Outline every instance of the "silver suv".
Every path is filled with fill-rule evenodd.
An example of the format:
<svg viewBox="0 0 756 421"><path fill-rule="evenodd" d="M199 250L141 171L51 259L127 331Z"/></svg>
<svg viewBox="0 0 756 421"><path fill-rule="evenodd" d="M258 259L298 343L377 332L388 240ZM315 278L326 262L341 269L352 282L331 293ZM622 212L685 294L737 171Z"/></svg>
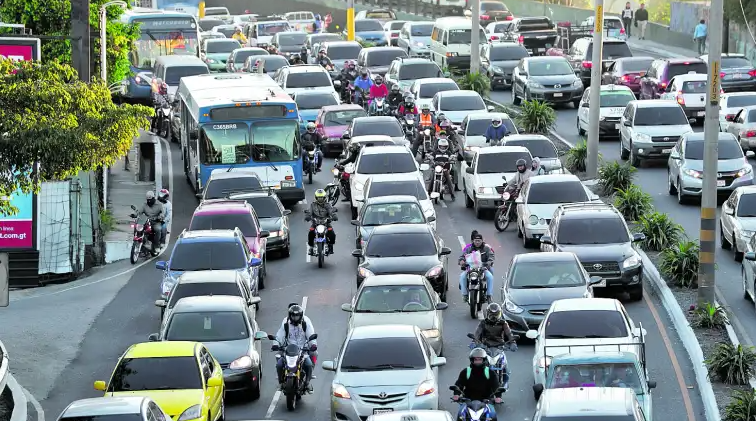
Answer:
<svg viewBox="0 0 756 421"><path fill-rule="evenodd" d="M635 100L628 103L620 120L620 159L629 160L634 167L640 166L642 160L668 158L673 148L682 135L693 132L690 122L680 105L676 101L660 100Z"/></svg>

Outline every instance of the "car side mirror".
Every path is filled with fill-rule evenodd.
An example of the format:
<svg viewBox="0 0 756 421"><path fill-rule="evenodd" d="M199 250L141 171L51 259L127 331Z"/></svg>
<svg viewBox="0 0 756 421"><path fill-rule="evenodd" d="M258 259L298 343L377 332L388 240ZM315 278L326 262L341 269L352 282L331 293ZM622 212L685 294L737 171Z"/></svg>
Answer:
<svg viewBox="0 0 756 421"><path fill-rule="evenodd" d="M634 232L632 241L635 242L637 242L645 240L646 238L645 234L641 233L635 233Z"/></svg>
<svg viewBox="0 0 756 421"><path fill-rule="evenodd" d="M522 72L522 70L519 74L519 75L524 77L528 77L528 73L526 72Z"/></svg>
<svg viewBox="0 0 756 421"><path fill-rule="evenodd" d="M735 214L735 210L733 208L729 207L725 207L724 210L725 213L729 215L733 215Z"/></svg>
<svg viewBox="0 0 756 421"><path fill-rule="evenodd" d="M353 308L351 304L347 303L343 304L341 306L342 311L348 312L352 312L353 310Z"/></svg>
<svg viewBox="0 0 756 421"><path fill-rule="evenodd" d="M456 131L457 134L463 136L465 135L465 131L460 129Z"/></svg>
<svg viewBox="0 0 756 421"><path fill-rule="evenodd" d="M647 334L647 332L645 328L634 328L632 331L633 335L636 337L646 336Z"/></svg>
<svg viewBox="0 0 756 421"><path fill-rule="evenodd" d="M94 382L94 389L98 391L106 391L107 387L106 383L103 381L102 381L99 380Z"/></svg>
<svg viewBox="0 0 756 421"><path fill-rule="evenodd" d="M547 235L543 235L540 240L541 244L553 245L551 238Z"/></svg>
<svg viewBox="0 0 756 421"><path fill-rule="evenodd" d="M287 216L291 214L292 212L291 210L287 209L285 209L282 214L283 216Z"/></svg>
<svg viewBox="0 0 756 421"><path fill-rule="evenodd" d="M543 384L534 384L532 387L533 390L535 394L536 394L539 396L543 393L544 389L544 388Z"/></svg>
<svg viewBox="0 0 756 421"><path fill-rule="evenodd" d="M748 252L744 253L744 259L750 261L756 261L756 252Z"/></svg>
<svg viewBox="0 0 756 421"><path fill-rule="evenodd" d="M587 102L583 102L581 105L582 108L590 108L590 104Z"/></svg>
<svg viewBox="0 0 756 421"><path fill-rule="evenodd" d="M674 160L680 160L681 158L679 153L675 150L673 150L670 155L670 158Z"/></svg>
<svg viewBox="0 0 756 421"><path fill-rule="evenodd" d="M167 304L167 301L162 299L159 299L155 301L154 304L156 307L165 308Z"/></svg>
<svg viewBox="0 0 756 421"><path fill-rule="evenodd" d="M474 169L471 167L467 167L465 170L466 174L474 174Z"/></svg>
<svg viewBox="0 0 756 421"><path fill-rule="evenodd" d="M270 232L266 230L262 230L261 232L260 230L260 237L262 238L266 238L270 237Z"/></svg>
<svg viewBox="0 0 756 421"><path fill-rule="evenodd" d="M159 334L157 333L153 333L148 336L148 341L152 342L156 342L159 341Z"/></svg>
<svg viewBox="0 0 756 421"><path fill-rule="evenodd" d="M335 365L335 361L331 360L327 360L329 361L324 361L322 364L322 369L326 371L336 371Z"/></svg>
<svg viewBox="0 0 756 421"><path fill-rule="evenodd" d="M260 303L261 301L261 297L257 296L253 296L247 301L248 305L255 305Z"/></svg>
<svg viewBox="0 0 756 421"><path fill-rule="evenodd" d="M435 216L431 215L432 216L428 216L426 219L427 222L433 222L437 220L437 218Z"/></svg>
<svg viewBox="0 0 756 421"><path fill-rule="evenodd" d="M746 151L745 156L749 158L753 158L756 154L754 151L748 150L750 151Z"/></svg>
<svg viewBox="0 0 756 421"><path fill-rule="evenodd" d="M442 357L434 357L430 365L433 369L433 367L438 367L446 365L447 361L446 358Z"/></svg>
<svg viewBox="0 0 756 421"><path fill-rule="evenodd" d="M350 221L351 225L356 226L360 226L360 224L358 220L352 220Z"/></svg>
<svg viewBox="0 0 756 421"><path fill-rule="evenodd" d="M538 338L538 332L535 330L528 330L525 336L529 339L534 340Z"/></svg>
<svg viewBox="0 0 756 421"><path fill-rule="evenodd" d="M212 377L208 379L207 383L207 387L219 387L223 386L223 381L222 377Z"/></svg>
<svg viewBox="0 0 756 421"><path fill-rule="evenodd" d="M623 123L623 125L627 127L631 127L631 122L628 120L624 120Z"/></svg>
<svg viewBox="0 0 756 421"><path fill-rule="evenodd" d="M589 280L588 285L591 286L601 283L603 280L603 278L598 276L591 276Z"/></svg>
<svg viewBox="0 0 756 421"><path fill-rule="evenodd" d="M436 304L435 309L438 310L446 310L448 307L448 303L442 302L440 302Z"/></svg>
<svg viewBox="0 0 756 421"><path fill-rule="evenodd" d="M489 112L493 112L495 111L495 107L493 106L487 106L487 111Z"/></svg>
<svg viewBox="0 0 756 421"><path fill-rule="evenodd" d="M254 340L260 340L267 339L268 335L266 332L262 331L257 331L254 336Z"/></svg>
<svg viewBox="0 0 756 421"><path fill-rule="evenodd" d="M348 131L346 131L342 134L342 138L345 139L350 139L351 137Z"/></svg>
<svg viewBox="0 0 756 421"><path fill-rule="evenodd" d="M262 260L256 257L252 257L249 262L249 266L252 267L258 267L262 265Z"/></svg>
<svg viewBox="0 0 756 421"><path fill-rule="evenodd" d="M157 261L155 265L156 269L161 270L165 270L167 265L165 261Z"/></svg>
<svg viewBox="0 0 756 421"><path fill-rule="evenodd" d="M453 252L452 251L451 248L447 247L442 247L442 248L439 254L442 256L449 255Z"/></svg>
<svg viewBox="0 0 756 421"><path fill-rule="evenodd" d="M647 383L649 389L653 389L657 387L657 383L658 382L649 380Z"/></svg>
<svg viewBox="0 0 756 421"><path fill-rule="evenodd" d="M363 254L362 250L356 249L352 251L352 256L359 258L363 256Z"/></svg>

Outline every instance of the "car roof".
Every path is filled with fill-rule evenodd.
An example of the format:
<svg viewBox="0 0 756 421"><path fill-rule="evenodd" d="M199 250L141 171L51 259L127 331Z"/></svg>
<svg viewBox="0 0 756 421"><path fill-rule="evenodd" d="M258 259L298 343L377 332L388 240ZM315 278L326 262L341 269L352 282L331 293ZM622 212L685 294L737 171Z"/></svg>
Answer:
<svg viewBox="0 0 756 421"><path fill-rule="evenodd" d="M370 175L369 180L371 180L371 184L378 183L385 183L413 181L421 181L418 173L412 172L414 173L403 173L381 174Z"/></svg>
<svg viewBox="0 0 756 421"><path fill-rule="evenodd" d="M394 122L398 124L397 119L391 116L365 116L363 117L358 117L354 118L352 123L354 127L354 125L360 123L377 123Z"/></svg>
<svg viewBox="0 0 756 421"><path fill-rule="evenodd" d="M750 91L746 91L742 92L733 92L725 93L720 95L720 99L741 96L751 96L756 95L756 92ZM743 107L736 107L739 108L745 108Z"/></svg>
<svg viewBox="0 0 756 421"><path fill-rule="evenodd" d="M276 33L275 35L292 34L308 35L308 33L301 31L297 31L291 30L293 31L284 31Z"/></svg>
<svg viewBox="0 0 756 421"><path fill-rule="evenodd" d="M682 57L670 57L662 59L670 64L686 64L701 63L705 63L704 61L699 58L689 57L690 58Z"/></svg>
<svg viewBox="0 0 756 421"><path fill-rule="evenodd" d="M392 195L390 196L384 196L369 198L365 201L365 206L369 205L378 204L393 204L414 203L419 205L419 201L416 197L407 195Z"/></svg>
<svg viewBox="0 0 756 421"><path fill-rule="evenodd" d="M645 108L668 107L679 107L679 105L676 101L668 100L655 99L651 100L650 98L645 100L632 100L627 104L632 104L639 108Z"/></svg>
<svg viewBox="0 0 756 421"><path fill-rule="evenodd" d="M578 258L573 252L542 252L540 253L522 253L514 255L517 262L551 262L572 261L576 261Z"/></svg>
<svg viewBox="0 0 756 421"><path fill-rule="evenodd" d="M416 80L415 82L419 85L434 83L452 83L456 85L457 85L456 81L450 78L445 78L438 77L434 78L424 78Z"/></svg>
<svg viewBox="0 0 756 421"><path fill-rule="evenodd" d="M360 151L362 155L389 154L402 154L411 153L406 146L398 145L379 145L374 147L364 148Z"/></svg>
<svg viewBox="0 0 756 421"><path fill-rule="evenodd" d="M622 218L622 217L618 210L613 205L602 203L576 203L560 204L557 208L557 212L560 212L559 217L563 219L574 219L578 220L585 219L597 219Z"/></svg>
<svg viewBox="0 0 756 421"><path fill-rule="evenodd" d="M476 92L471 90L453 90L449 91L442 91L435 94L441 96L446 97L456 97L475 96L479 96L481 95Z"/></svg>
<svg viewBox="0 0 756 421"><path fill-rule="evenodd" d="M695 73L693 74L687 74L679 75L674 77L675 80L688 81L707 81L708 79L708 75L706 74L701 74Z"/></svg>
<svg viewBox="0 0 756 421"><path fill-rule="evenodd" d="M223 42L236 41L238 44L238 41L237 41L232 38L210 38L205 41L205 42L209 44L214 43L219 43Z"/></svg>
<svg viewBox="0 0 756 421"><path fill-rule="evenodd" d="M425 224L394 224L390 225L375 226L370 236L377 235L409 234L412 233L428 233L432 234L432 228Z"/></svg>
<svg viewBox="0 0 756 421"><path fill-rule="evenodd" d="M565 182L580 182L580 179L576 176L572 174L546 174L541 176L535 177L531 177L529 180L531 185L536 184L558 183Z"/></svg>
<svg viewBox="0 0 756 421"><path fill-rule="evenodd" d="M250 209L245 201L237 199L238 200L224 199L212 199L203 202L194 210L194 215L227 213L232 214L249 213ZM263 194L267 195L267 191Z"/></svg>
<svg viewBox="0 0 756 421"><path fill-rule="evenodd" d="M264 49L259 47L242 47L234 50L234 52L240 52L253 51L268 52Z"/></svg>
<svg viewBox="0 0 756 421"><path fill-rule="evenodd" d="M217 242L220 240L236 239L236 232L233 230L227 230L215 229L213 230L196 230L183 232L180 239L182 241L190 240L190 242Z"/></svg>
<svg viewBox="0 0 756 421"><path fill-rule="evenodd" d="M381 47L370 47L362 49L368 53L376 51L393 51L398 50L404 52L404 50L398 47L388 46L385 46ZM373 19L361 19L364 20L374 20L380 23L380 21Z"/></svg>
<svg viewBox="0 0 756 421"><path fill-rule="evenodd" d="M151 399L144 396L125 396L123 397L102 397L81 399L72 402L62 413L60 418L87 417L106 415L136 414L140 413L144 402Z"/></svg>
<svg viewBox="0 0 756 421"><path fill-rule="evenodd" d="M356 41L326 41L320 46L323 47L331 47L350 46L360 46L360 44Z"/></svg>
<svg viewBox="0 0 756 421"><path fill-rule="evenodd" d="M242 168L238 168L238 169L230 171L224 169L220 171L211 172L208 183L213 180L221 179L244 178L257 178L259 181L259 176L255 173L247 169Z"/></svg>
<svg viewBox="0 0 756 421"><path fill-rule="evenodd" d="M350 340L361 339L378 339L403 337L407 338L412 337L417 337L417 328L412 325L387 324L385 325L377 325L353 327L350 332Z"/></svg>
<svg viewBox="0 0 756 421"><path fill-rule="evenodd" d="M590 353L568 354L557 355L551 358L551 365L576 365L580 364L615 363L632 363L639 362L639 358L636 353L624 351L591 351Z"/></svg>
<svg viewBox="0 0 756 421"><path fill-rule="evenodd" d="M171 357L190 357L195 355L195 350L199 343L187 341L162 341L158 342L145 342L132 345L124 354L124 358L148 358Z"/></svg>
<svg viewBox="0 0 756 421"><path fill-rule="evenodd" d="M298 92L294 95L295 97L306 96L333 96L333 92L329 91L311 90L313 91L302 91Z"/></svg>
<svg viewBox="0 0 756 421"><path fill-rule="evenodd" d="M554 301L553 303L551 312L584 311L617 311L621 308L618 300L609 298L572 298L568 299L562 299Z"/></svg>
<svg viewBox="0 0 756 421"><path fill-rule="evenodd" d="M356 104L340 104L338 105L330 105L322 107L323 112L337 111L354 110L361 110L359 109L365 110L360 105Z"/></svg>
<svg viewBox="0 0 756 421"><path fill-rule="evenodd" d="M424 277L420 275L404 274L392 274L390 275L377 275L368 277L364 280L362 285L369 286L398 285L424 285Z"/></svg>
<svg viewBox="0 0 756 421"><path fill-rule="evenodd" d="M566 58L562 56L528 56L530 57L526 57L522 60L529 61L553 61L566 60Z"/></svg>
<svg viewBox="0 0 756 421"><path fill-rule="evenodd" d="M270 197L272 198L279 199L276 193L269 190L267 191L260 191L246 192L234 193L229 195L229 200L244 200L250 198Z"/></svg>
<svg viewBox="0 0 756 421"><path fill-rule="evenodd" d="M574 388L545 389L540 399L541 415L546 417L551 416L581 415L587 412L593 415L627 415L632 414L635 397L634 390L627 388L587 387L578 387Z"/></svg>
<svg viewBox="0 0 756 421"><path fill-rule="evenodd" d="M380 20L373 18L358 18L360 19L355 19L355 22L363 22L368 21L381 23ZM370 12L375 12L380 10L370 10L372 11L367 11ZM384 11L389 11L387 10L386 10Z"/></svg>
<svg viewBox="0 0 756 421"><path fill-rule="evenodd" d="M736 192L737 190L743 194L752 194L756 193L756 185L749 185L745 186L741 186L736 188Z"/></svg>
<svg viewBox="0 0 756 421"><path fill-rule="evenodd" d="M208 311L209 312L244 312L248 307L243 298L236 296L218 296L197 296L181 298L175 304L173 308L173 313L188 313Z"/></svg>
<svg viewBox="0 0 756 421"><path fill-rule="evenodd" d="M426 58L412 57L399 57L393 60L397 61L399 61L403 64L434 64L438 65L436 63Z"/></svg>
<svg viewBox="0 0 756 421"><path fill-rule="evenodd" d="M395 411L371 415L367 418L372 421L451 421L454 419L448 411L438 410L405 410L401 411Z"/></svg>
<svg viewBox="0 0 756 421"><path fill-rule="evenodd" d="M237 270L210 270L208 271L191 271L185 272L179 276L178 283L184 284L205 283L237 283L241 275Z"/></svg>
<svg viewBox="0 0 756 421"><path fill-rule="evenodd" d="M549 138L543 135L537 134L515 134L507 136L504 140L506 145L507 141L517 140L521 140L525 141L530 140L548 140L550 143L551 141Z"/></svg>
<svg viewBox="0 0 756 421"><path fill-rule="evenodd" d="M522 146L491 146L487 147L478 149L476 153L482 155L504 153L530 153L526 147Z"/></svg>
<svg viewBox="0 0 756 421"><path fill-rule="evenodd" d="M384 135L363 135L361 136L354 136L351 140L350 138L350 143L377 142L392 142L393 144L393 140L390 136ZM390 145L384 145L387 146L392 146Z"/></svg>
<svg viewBox="0 0 756 421"><path fill-rule="evenodd" d="M189 65L204 66L206 67L206 65L202 60L195 56L189 55L173 55L171 56L161 56L157 58L156 63L161 63L167 66Z"/></svg>
<svg viewBox="0 0 756 421"><path fill-rule="evenodd" d="M605 84L607 85L600 85L600 92L613 91L624 91L632 93L633 92L631 88L627 86L623 85L609 84ZM590 87L587 87L586 90L590 90Z"/></svg>
<svg viewBox="0 0 756 421"><path fill-rule="evenodd" d="M490 120L496 117L503 119L511 120L511 117L507 113L499 112L475 112L467 115L468 120L483 120L485 119Z"/></svg>
<svg viewBox="0 0 756 421"><path fill-rule="evenodd" d="M317 73L315 72L323 73L323 72L327 73L326 69L319 65L299 65L295 66L291 66L283 68L290 73Z"/></svg>

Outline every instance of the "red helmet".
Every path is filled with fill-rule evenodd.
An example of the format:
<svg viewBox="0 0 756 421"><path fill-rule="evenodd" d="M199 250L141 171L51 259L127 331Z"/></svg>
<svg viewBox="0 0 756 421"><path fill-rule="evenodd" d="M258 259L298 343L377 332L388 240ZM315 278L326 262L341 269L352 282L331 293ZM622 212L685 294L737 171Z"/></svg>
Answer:
<svg viewBox="0 0 756 421"><path fill-rule="evenodd" d="M168 94L168 85L164 82L160 82L159 85L159 92L161 95L165 95Z"/></svg>

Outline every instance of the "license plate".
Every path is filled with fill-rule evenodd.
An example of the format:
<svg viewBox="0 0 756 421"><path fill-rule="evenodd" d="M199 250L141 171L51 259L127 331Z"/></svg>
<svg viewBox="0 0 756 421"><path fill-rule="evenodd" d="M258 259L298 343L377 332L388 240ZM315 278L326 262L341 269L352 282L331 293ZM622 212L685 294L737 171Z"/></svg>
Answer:
<svg viewBox="0 0 756 421"><path fill-rule="evenodd" d="M705 117L705 111L701 111L703 112L698 112L697 115L699 117Z"/></svg>
<svg viewBox="0 0 756 421"><path fill-rule="evenodd" d="M665 149L661 151L663 152L662 153L666 154L670 154L672 150L673 149Z"/></svg>
<svg viewBox="0 0 756 421"><path fill-rule="evenodd" d="M725 180L717 180L717 187L724 187L726 184Z"/></svg>
<svg viewBox="0 0 756 421"><path fill-rule="evenodd" d="M540 52L544 52L547 50L544 48L538 48L537 51Z"/></svg>
<svg viewBox="0 0 756 421"><path fill-rule="evenodd" d="M373 412L373 414L378 414L394 412L392 408L375 408Z"/></svg>
<svg viewBox="0 0 756 421"><path fill-rule="evenodd" d="M733 79L744 79L746 75L738 73L737 74L733 74Z"/></svg>
<svg viewBox="0 0 756 421"><path fill-rule="evenodd" d="M602 279L600 282L592 286L597 287L605 287L607 286L607 282L606 279Z"/></svg>
<svg viewBox="0 0 756 421"><path fill-rule="evenodd" d="M553 96L556 97L561 97L564 95L561 93L554 93Z"/></svg>
<svg viewBox="0 0 756 421"><path fill-rule="evenodd" d="M294 187L296 186L296 182L294 181L282 181L281 183L281 187L285 188Z"/></svg>
<svg viewBox="0 0 756 421"><path fill-rule="evenodd" d="M540 39L545 39L548 37L546 36L538 36L535 38Z"/></svg>
<svg viewBox="0 0 756 421"><path fill-rule="evenodd" d="M620 129L620 124L615 124L615 129L618 130Z"/></svg>

